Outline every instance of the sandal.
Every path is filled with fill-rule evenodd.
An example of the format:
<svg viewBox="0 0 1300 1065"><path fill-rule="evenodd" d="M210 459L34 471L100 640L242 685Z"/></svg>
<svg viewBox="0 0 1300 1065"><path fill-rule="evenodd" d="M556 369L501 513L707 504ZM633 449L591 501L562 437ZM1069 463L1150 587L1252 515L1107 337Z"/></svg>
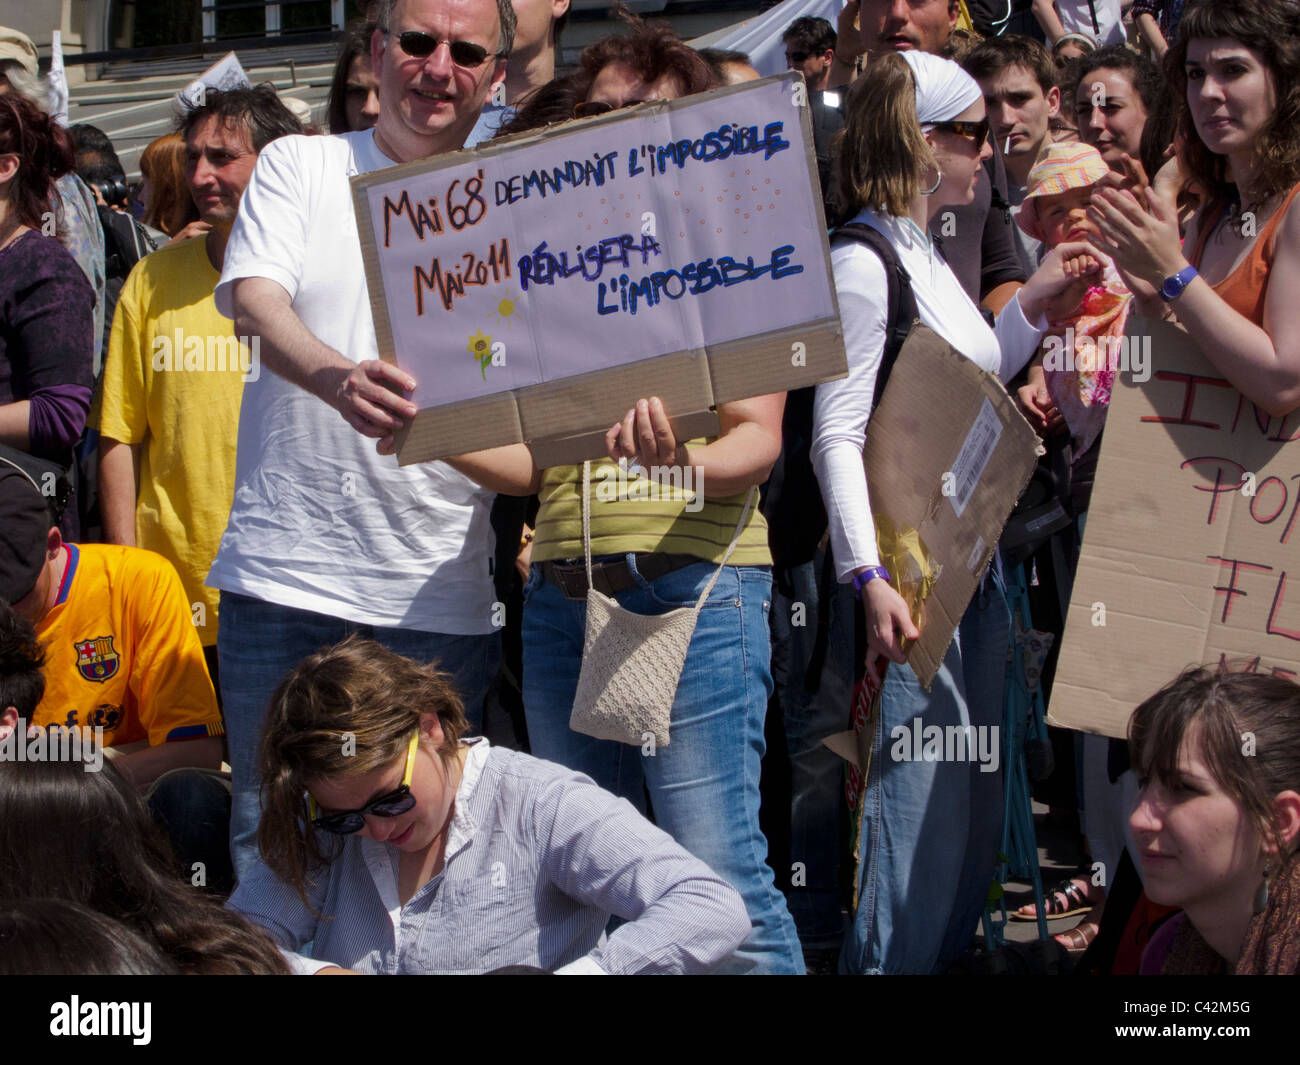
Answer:
<svg viewBox="0 0 1300 1065"><path fill-rule="evenodd" d="M1053 937L1056 942L1062 946L1072 955L1083 954L1096 937L1099 931L1099 923L1091 921L1085 921L1065 932L1058 934Z"/></svg>
<svg viewBox="0 0 1300 1065"><path fill-rule="evenodd" d="M1087 913L1095 903L1089 897L1089 889L1070 878L1061 882L1045 894L1044 900L1046 920L1055 920L1076 916ZM1037 921L1035 905L1031 901L1009 915L1010 919L1022 921Z"/></svg>

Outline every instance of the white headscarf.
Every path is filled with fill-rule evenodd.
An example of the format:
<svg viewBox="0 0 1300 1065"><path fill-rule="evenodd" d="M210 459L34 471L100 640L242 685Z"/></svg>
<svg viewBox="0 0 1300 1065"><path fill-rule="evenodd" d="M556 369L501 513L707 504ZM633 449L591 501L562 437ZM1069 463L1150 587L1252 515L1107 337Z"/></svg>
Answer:
<svg viewBox="0 0 1300 1065"><path fill-rule="evenodd" d="M957 63L926 52L909 50L900 53L912 70L916 87L916 103L919 121L923 124L952 120L983 96L976 81Z"/></svg>

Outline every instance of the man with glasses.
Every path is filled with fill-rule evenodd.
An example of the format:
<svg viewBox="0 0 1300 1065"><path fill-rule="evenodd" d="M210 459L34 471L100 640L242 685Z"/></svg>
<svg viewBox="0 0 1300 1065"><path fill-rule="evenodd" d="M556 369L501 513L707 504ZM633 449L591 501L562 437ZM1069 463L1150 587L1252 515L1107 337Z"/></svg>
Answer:
<svg viewBox="0 0 1300 1065"><path fill-rule="evenodd" d="M375 128L337 136L283 138L260 153L229 243L216 301L241 336L258 337L266 373L246 385L241 411L234 506L207 583L221 590L218 648L234 785L231 844L237 872L244 875L255 859L258 816L256 750L262 718L271 693L290 668L316 649L355 632L370 636L402 655L426 662L435 659L454 676L474 732L481 727L483 697L497 671L501 648L493 616L491 494L440 462L404 467L378 454L371 438L388 436L415 408L402 394L415 383L398 367L379 361L349 183L351 176L460 149L494 87L504 81L516 20L509 0L383 0L370 50L381 104Z"/></svg>
<svg viewBox="0 0 1300 1065"><path fill-rule="evenodd" d="M831 24L825 18L805 16L793 21L783 35L787 67L802 72L810 91L819 93L826 89L835 56L836 34Z"/></svg>

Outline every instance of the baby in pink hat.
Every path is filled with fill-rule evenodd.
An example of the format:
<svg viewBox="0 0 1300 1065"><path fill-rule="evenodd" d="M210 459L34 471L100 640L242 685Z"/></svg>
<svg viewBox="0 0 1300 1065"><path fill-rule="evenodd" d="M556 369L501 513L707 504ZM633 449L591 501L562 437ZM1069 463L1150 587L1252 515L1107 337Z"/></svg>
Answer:
<svg viewBox="0 0 1300 1065"><path fill-rule="evenodd" d="M1058 432L1063 424L1073 438L1075 463L1094 445L1103 425L1117 366L1116 362L1132 297L1111 263L1100 256L1107 265L1101 282L1089 290L1078 308L1069 318L1051 322L1040 352L1029 368L1029 384L1020 390L1020 399L1039 432ZM1096 239L1099 233L1086 214L1093 188L1110 170L1095 147L1080 143L1049 143L1028 176L1028 192L1015 219L1022 230L1051 249L1064 242Z"/></svg>

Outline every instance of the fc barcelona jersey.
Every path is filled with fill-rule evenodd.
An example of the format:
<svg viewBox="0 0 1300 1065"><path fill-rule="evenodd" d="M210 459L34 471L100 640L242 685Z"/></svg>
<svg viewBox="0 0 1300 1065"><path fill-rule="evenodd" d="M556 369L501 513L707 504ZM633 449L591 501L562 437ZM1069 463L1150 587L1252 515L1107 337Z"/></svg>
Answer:
<svg viewBox="0 0 1300 1065"><path fill-rule="evenodd" d="M36 725L103 727L105 745L115 746L146 740L151 747L173 740L222 735L224 731L198 633L180 580L171 564L158 554L138 548L96 544L64 545L66 568L54 607L42 619L36 632L46 652L46 694L33 715Z"/></svg>

